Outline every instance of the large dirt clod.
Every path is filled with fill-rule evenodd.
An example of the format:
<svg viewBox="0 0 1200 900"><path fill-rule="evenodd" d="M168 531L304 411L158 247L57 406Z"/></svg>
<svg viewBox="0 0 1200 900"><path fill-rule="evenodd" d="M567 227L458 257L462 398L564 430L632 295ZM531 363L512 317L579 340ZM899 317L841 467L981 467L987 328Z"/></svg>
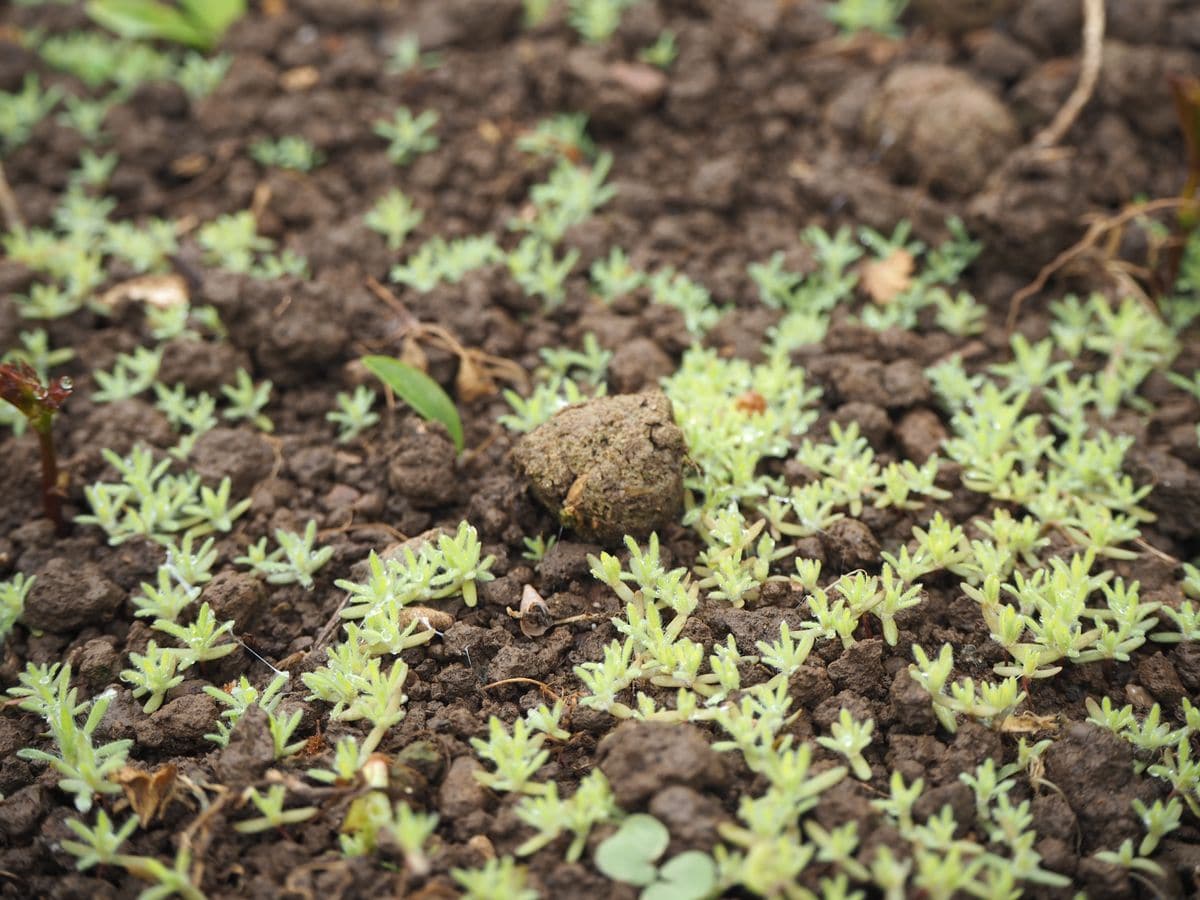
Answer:
<svg viewBox="0 0 1200 900"><path fill-rule="evenodd" d="M626 534L640 538L677 520L682 508L682 467L686 452L682 432L674 423L671 402L661 393L604 397L568 407L525 437L513 452L515 460L530 480L534 495L566 525L584 538L609 545L619 543Z"/></svg>

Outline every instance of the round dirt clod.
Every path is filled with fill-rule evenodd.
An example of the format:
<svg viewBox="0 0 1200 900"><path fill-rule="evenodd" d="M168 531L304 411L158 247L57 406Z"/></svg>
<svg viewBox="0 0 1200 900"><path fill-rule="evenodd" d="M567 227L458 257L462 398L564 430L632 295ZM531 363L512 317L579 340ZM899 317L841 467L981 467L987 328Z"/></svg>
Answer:
<svg viewBox="0 0 1200 900"><path fill-rule="evenodd" d="M515 460L531 482L533 493L563 524L585 538L609 545L619 543L625 535L642 537L678 519L683 505L682 467L686 452L682 431L674 424L672 405L666 396L656 392L600 398L569 406L525 437L513 452Z"/></svg>

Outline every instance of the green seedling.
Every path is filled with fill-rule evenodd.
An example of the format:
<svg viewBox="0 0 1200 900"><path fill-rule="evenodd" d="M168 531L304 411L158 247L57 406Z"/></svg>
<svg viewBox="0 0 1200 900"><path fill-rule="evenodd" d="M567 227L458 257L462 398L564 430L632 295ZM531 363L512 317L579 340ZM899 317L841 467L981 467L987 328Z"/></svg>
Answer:
<svg viewBox="0 0 1200 900"><path fill-rule="evenodd" d="M379 415L371 410L376 398L375 392L363 385L357 385L353 394L339 392L335 398L338 409L328 412L324 418L340 427L337 438L339 443L346 443L354 439L365 430L378 423Z"/></svg>
<svg viewBox="0 0 1200 900"><path fill-rule="evenodd" d="M385 237L389 250L398 250L404 243L410 232L422 222L424 215L400 189L393 189L381 197L364 217L364 222L367 226Z"/></svg>
<svg viewBox="0 0 1200 900"><path fill-rule="evenodd" d="M287 810L283 808L286 796L285 785L275 784L269 787L265 796L254 787L249 787L242 795L243 802L251 802L259 812L259 816L234 823L233 827L238 833L249 834L261 833L270 829L281 829L288 825L306 821L318 813L316 807L300 807Z"/></svg>
<svg viewBox="0 0 1200 900"><path fill-rule="evenodd" d="M464 436L461 420L453 401L435 381L423 372L395 358L375 355L361 358L364 366L378 378L401 399L410 405L424 419L441 423L447 430L458 453L464 450Z"/></svg>
<svg viewBox="0 0 1200 900"><path fill-rule="evenodd" d="M432 110L427 110L414 117L406 107L400 107L391 120L379 120L374 127L375 133L389 141L387 153L392 162L400 167L406 165L419 155L437 149L439 142L437 136L431 132L439 119L438 113Z"/></svg>
<svg viewBox="0 0 1200 900"><path fill-rule="evenodd" d="M54 525L59 536L65 533L65 524L62 514L62 495L52 427L54 418L74 389L69 378L61 377L43 383L34 368L25 362L0 364L0 397L18 410L38 437L41 461L41 494L44 514Z"/></svg>
<svg viewBox="0 0 1200 900"><path fill-rule="evenodd" d="M35 577L27 577L18 571L10 580L0 581L0 642L4 639L23 613L26 598L34 583Z"/></svg>
<svg viewBox="0 0 1200 900"><path fill-rule="evenodd" d="M539 892L525 886L526 872L525 867L517 865L511 856L489 859L481 869L470 870L457 868L451 870L451 875L463 890L463 900L538 900Z"/></svg>
<svg viewBox="0 0 1200 900"><path fill-rule="evenodd" d="M825 11L827 15L844 33L853 33L864 30L869 30L888 37L899 37L902 33L897 21L907 5L908 0L839 0Z"/></svg>
<svg viewBox="0 0 1200 900"><path fill-rule="evenodd" d="M207 50L216 45L229 27L246 13L246 0L179 0L178 6L152 0L91 0L86 7L88 15L96 22L123 37L136 40L161 39Z"/></svg>
<svg viewBox="0 0 1200 900"><path fill-rule="evenodd" d="M250 148L250 156L262 166L279 168L302 172L308 172L318 167L323 160L322 154L305 138L295 135L287 135L274 140L266 139L255 142Z"/></svg>
<svg viewBox="0 0 1200 900"><path fill-rule="evenodd" d="M660 867L655 864L668 845L670 836L665 826L651 815L635 814L625 819L618 830L596 848L595 866L610 879L643 887L641 900L701 900L712 895L717 884L717 870L713 859L700 851L689 851L675 857Z"/></svg>
<svg viewBox="0 0 1200 900"><path fill-rule="evenodd" d="M668 29L661 32L653 44L642 49L639 53L639 57L642 61L662 69L669 69L677 57L678 53L675 33Z"/></svg>

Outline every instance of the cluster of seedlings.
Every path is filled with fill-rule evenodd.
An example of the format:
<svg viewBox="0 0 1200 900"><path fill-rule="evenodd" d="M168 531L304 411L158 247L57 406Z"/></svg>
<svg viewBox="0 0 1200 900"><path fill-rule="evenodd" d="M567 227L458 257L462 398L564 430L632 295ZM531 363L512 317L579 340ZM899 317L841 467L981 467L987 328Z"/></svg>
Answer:
<svg viewBox="0 0 1200 900"><path fill-rule="evenodd" d="M1125 410L1146 411L1142 381L1172 365L1180 333L1200 313L1200 241L1192 240L1161 317L1134 301L1067 297L1053 305L1049 335L1036 343L1014 334L1007 361L973 369L955 355L925 372L949 424L949 438L926 460L883 459L854 423L817 432L819 396L795 355L824 339L837 313L875 330L932 327L963 338L983 331L988 312L957 284L982 247L952 220L947 241L930 249L903 222L892 232L808 229L799 238L813 265L792 271L783 248L746 269L763 306L778 312L756 363L724 356L702 342L729 309L684 272L642 265L616 246L583 272L563 237L611 200L613 156L596 148L580 115L563 115L529 128L517 148L546 162L546 175L505 231L407 244L425 215L399 188L378 196L363 217L398 257L389 279L402 291L423 293L495 264L548 313L564 304L567 279L585 277L596 303L611 305L638 290L679 313L694 342L662 386L688 450L682 522L701 548L691 566L667 567L657 534L587 558L591 576L620 601L613 639L598 658L573 667L578 693L506 723L494 716L473 743L481 785L511 799L524 836L514 852L451 874L466 898L536 898L520 860L556 845L567 862L584 859L595 831L609 831L591 854L597 870L655 900L699 900L739 889L764 897L810 897L797 879L814 862L828 866L820 896L1008 897L1071 880L1042 866L1027 792L1052 741L1018 739L1013 762L987 761L959 777L975 797L973 822L958 822L949 805L920 822L913 812L926 787L881 766L875 722L846 710L814 741L797 739L790 681L828 641L848 649L874 634L912 654L908 670L945 733L970 720L1005 733L1028 716L1030 697L1067 667L1127 662L1141 646L1200 640L1200 569L1183 564L1177 605L1148 599L1116 567L1137 556L1149 490L1122 471L1132 440L1107 426ZM394 769L377 748L406 715L404 652L438 639L454 619L438 603L458 598L471 609L494 564L469 521L368 556L363 578L339 580L341 629L314 669L204 687L223 709L207 739L222 748L253 709L288 780L246 790L234 828L241 835L286 828L318 815L289 775L352 794L338 829L339 853L352 858L397 848L408 871L428 874L439 817L393 797ZM201 595L219 563L213 537L232 533L252 501L233 496L230 478L210 488L187 465L197 440L223 420L270 432L272 385L240 370L218 397L158 381L163 342L182 336L224 340L217 311L182 301L145 308L146 345L89 374L93 404L150 396L180 437L168 453L103 451L111 476L83 488L89 510L73 524L101 529L112 546L140 536L162 545L162 563L131 601L157 636L118 675L149 715L197 668L238 648L237 622L221 619ZM28 320L57 320L86 308L103 316L107 266L117 260L137 273L168 275L182 241L194 241L206 265L266 280L306 275L306 260L262 235L250 210L219 217L188 233L173 221L115 222L104 190L117 158L86 150L48 229L15 229L4 237L4 251L40 277L16 308ZM627 720L695 724L712 731L714 751L739 755L761 790L741 798L711 854L693 850L662 861L669 834L655 818L621 809L602 770L592 770L568 796L540 775L554 748L567 744L575 706ZM134 748L131 739L103 742L95 736L117 689L81 701L68 664L28 665L8 694L47 725L47 739L19 755L52 768L77 812L59 849L80 870L113 865L151 884L141 897L202 897L186 841L171 862L122 851L143 824L136 814L117 822L105 807ZM30 77L20 93L0 96L0 153L11 152L54 108L94 141L106 110L144 79L174 78L195 96L214 88L229 61L87 34L29 39L48 64L73 73L102 99L66 98ZM1087 700L1089 721L1135 746L1139 769L1162 783L1162 797L1134 805L1145 836L1094 852L1098 860L1153 879L1159 842L1200 811L1200 708L1182 699L1174 722L1156 704L1144 716L1107 698ZM536 431L565 407L605 396L611 355L590 333L575 347L544 349L530 391L504 393L511 410L498 421L516 437ZM33 328L0 364L1 421L19 434L26 421L45 443L72 386L51 372L73 360ZM952 644L921 646L903 638L934 586L973 600L1001 657L985 679L963 675ZM835 572L801 552L805 542L867 509L896 511L914 521L908 543L884 548L878 571ZM233 563L273 584L310 588L333 555L310 520L303 531L258 536ZM749 647L729 638L708 647L686 635L698 609L754 605L778 587L794 596L803 621ZM881 845L864 855L854 820L829 829L808 814L845 779L875 784L873 807L897 833L906 853ZM383 356L364 363L422 417L443 424L460 453L465 440L454 402L428 376ZM438 112L400 109L374 127L397 167L438 149ZM238 13L204 19L205 4L185 3L172 31L138 32L117 14L123 4L97 3L96 19L119 30L209 47ZM335 741L318 766L300 770L302 713L281 701L299 685L324 706ZM567 19L585 42L609 39L632 0L568 0ZM325 415L345 444L379 424L376 392L360 384ZM245 148L258 164L310 172L323 160L304 139L287 135ZM904 4L840 1L828 13L842 27L890 32ZM16 572L0 584L0 637L16 627L35 578ZM937 506L961 487L981 496L982 511L954 522ZM50 445L42 482L47 515L59 521L60 488ZM409 38L395 47L396 71L439 64ZM675 37L665 32L641 57L665 68L675 59ZM543 559L556 538L526 537L528 559ZM555 4L525 0L527 22L537 25ZM1200 399L1200 374L1172 376L1176 386Z"/></svg>

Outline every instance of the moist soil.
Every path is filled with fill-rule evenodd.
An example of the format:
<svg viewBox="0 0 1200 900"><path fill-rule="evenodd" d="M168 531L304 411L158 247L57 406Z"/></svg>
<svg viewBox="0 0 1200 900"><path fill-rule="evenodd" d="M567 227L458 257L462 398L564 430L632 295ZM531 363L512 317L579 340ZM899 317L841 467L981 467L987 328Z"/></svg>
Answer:
<svg viewBox="0 0 1200 900"><path fill-rule="evenodd" d="M116 688L103 736L133 738L132 760L149 771L171 763L187 788L127 848L170 860L178 832L190 828L208 897L454 897L449 871L513 850L529 833L513 815L514 795L494 795L476 783L470 739L552 697L579 697L571 666L600 657L621 604L589 575L585 555L594 551L537 502L513 457L515 437L496 422L509 409L498 393L458 394L469 451L457 459L447 434L397 403L379 426L344 446L324 417L337 393L366 380L355 360L365 352L399 354L409 316L441 327L462 345L534 370L542 347L577 346L587 331L612 350L611 393L637 393L670 372L692 340L677 312L635 297L609 308L588 295L586 266L618 245L641 267L674 266L735 307L706 339L722 353L755 358L773 316L760 306L745 267L784 247L802 265L801 228L864 224L887 232L907 217L922 240L936 241L953 215L987 245L965 283L990 310L988 331L968 341L933 330L875 332L841 319L800 361L823 393L814 435L856 420L882 459L924 459L947 433L921 370L957 349L979 367L1008 348L1003 322L1011 295L1082 235L1088 221L1140 196L1170 197L1183 187L1186 158L1165 87L1168 72L1200 74L1200 8L1172 0L1111 1L1102 73L1093 98L1056 151L1004 165L1059 109L1079 76L1079 4L1040 0L1002 4L977 23L945 3L913 3L902 39L838 38L816 2L669 0L636 4L603 47L584 46L562 20L524 30L516 0L278 1L253 11L224 38L233 66L215 94L195 103L174 85L143 86L105 122L120 160L111 182L119 219L158 216L198 222L253 207L262 232L309 259L311 279L262 281L204 268L188 241L176 264L195 302L217 307L229 341L176 339L165 350L162 381L213 392L238 366L274 383L271 436L246 425L212 430L197 444L190 464L213 485L226 475L253 507L219 543L219 573L202 594L221 618L234 618L244 649L201 668L147 716L116 675L152 634L129 600L159 564L158 546L135 540L111 548L97 529L75 525L60 539L36 511L36 445L29 436L1 441L0 575L36 574L39 601L3 647L0 682L9 687L27 662L70 661L83 697ZM253 837L234 834L239 792L272 765L264 724L249 715L225 751L205 739L220 711L201 686L269 675L259 657L296 675L324 661L316 645L345 595L335 587L371 551L466 518L497 560L477 606L441 604L454 620L440 639L408 652L407 715L379 748L398 759L408 802L441 816L429 873L413 874L396 858L342 859L336 837L349 797L296 780L295 795L321 810L308 822ZM871 807L893 770L926 783L917 818L950 804L961 823L974 821L972 793L957 777L989 758L1014 759L1015 738L966 722L954 736L938 729L928 699L906 674L913 644L955 646L959 675L987 676L999 657L973 601L934 580L923 605L902 615L897 647L867 636L848 651L826 641L792 680L797 739L825 732L843 707L876 723L870 784L847 779L823 796L812 816L827 828L855 819L865 848L899 841ZM1142 834L1129 803L1164 796L1160 783L1134 773L1129 745L1084 723L1086 695L1161 707L1173 721L1183 697L1200 694L1200 647L1148 644L1127 663L1073 667L1031 688L1028 707L1053 729L1043 777L1058 789L1029 792L1043 863L1095 897L1135 896L1145 886L1088 856ZM516 150L513 139L550 114L585 111L593 138L614 155L615 198L564 241L581 254L561 307L543 313L495 266L424 294L398 289L391 304L370 287L400 259L361 219L381 193L400 186L426 214L407 247L434 236L502 233L548 165ZM762 790L751 773L698 727L624 723L569 702L569 738L538 776L566 792L599 765L625 811L649 811L671 829L671 850L711 849L741 797ZM75 810L50 773L14 753L44 743L36 718L7 704L0 731L0 897L128 897L141 884L111 867L78 874L58 845ZM1154 601L1178 592L1175 560L1200 553L1200 457L1195 444L1196 404L1155 374L1143 389L1160 412L1119 422L1136 440L1129 473L1156 488L1145 504L1160 517L1142 533L1150 551L1114 567ZM91 372L148 339L139 310L120 308L109 319L82 312L48 324L52 347L75 347L76 392L55 431L69 473L68 514L86 512L82 486L109 473L100 448L171 447L176 435L148 400L93 405ZM81 148L77 135L49 118L4 165L20 209L29 224L47 224ZM266 585L231 564L255 538L312 519L335 554L310 590ZM878 567L880 550L904 544L915 521L909 513L869 509L798 548L833 572ZM732 636L745 648L800 620L800 592L774 585L746 609L703 603L685 634L707 644ZM562 840L527 858L531 882L545 897L635 896L582 863L564 863ZM440 148L396 168L371 126L399 106L439 111ZM1111 269L1094 253L1026 304L1018 328L1033 339L1047 333L1046 296L1114 290ZM262 170L244 152L258 138L304 135L326 158L311 175ZM1189 817L1159 853L1167 895L1195 892L1200 832ZM293 678L284 707L304 709L305 751L288 772L328 762L328 712ZM26 29L85 27L78 8L50 5L0 11L0 41ZM0 260L0 349L15 345L21 326L11 294L27 290L32 273ZM530 639L510 616L527 584L541 592L555 618L581 617ZM15 91L29 69L51 84L71 82L11 43L0 43L0 90ZM387 49L404 32L441 57L437 67L391 75ZM678 35L679 58L666 74L632 61L667 26ZM426 344L427 371L450 390L461 388L458 356ZM665 553L675 565L695 560L696 537L674 525L663 531ZM960 522L984 501L961 487L938 507ZM562 534L536 566L522 558L523 536ZM1194 331L1177 369L1200 369ZM829 869L814 864L802 878L811 889Z"/></svg>

